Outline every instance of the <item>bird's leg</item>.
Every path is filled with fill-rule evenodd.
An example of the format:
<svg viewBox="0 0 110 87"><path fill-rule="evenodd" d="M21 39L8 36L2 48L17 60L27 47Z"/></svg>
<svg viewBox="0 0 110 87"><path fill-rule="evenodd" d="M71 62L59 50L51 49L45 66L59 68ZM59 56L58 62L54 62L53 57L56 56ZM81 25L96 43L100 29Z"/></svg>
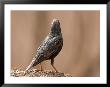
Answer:
<svg viewBox="0 0 110 87"><path fill-rule="evenodd" d="M59 71L55 68L54 63L54 59L51 59L51 64L55 71L57 72Z"/></svg>
<svg viewBox="0 0 110 87"><path fill-rule="evenodd" d="M40 70L43 71L43 68L41 62L40 65Z"/></svg>

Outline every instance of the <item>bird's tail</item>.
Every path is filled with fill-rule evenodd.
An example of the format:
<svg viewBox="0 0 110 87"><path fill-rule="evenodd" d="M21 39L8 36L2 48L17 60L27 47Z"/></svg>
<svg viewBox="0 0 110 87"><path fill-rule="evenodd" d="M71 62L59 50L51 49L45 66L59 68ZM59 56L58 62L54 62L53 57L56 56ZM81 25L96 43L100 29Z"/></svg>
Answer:
<svg viewBox="0 0 110 87"><path fill-rule="evenodd" d="M35 59L33 59L29 66L26 68L26 71L32 68L33 68L34 62L35 64Z"/></svg>

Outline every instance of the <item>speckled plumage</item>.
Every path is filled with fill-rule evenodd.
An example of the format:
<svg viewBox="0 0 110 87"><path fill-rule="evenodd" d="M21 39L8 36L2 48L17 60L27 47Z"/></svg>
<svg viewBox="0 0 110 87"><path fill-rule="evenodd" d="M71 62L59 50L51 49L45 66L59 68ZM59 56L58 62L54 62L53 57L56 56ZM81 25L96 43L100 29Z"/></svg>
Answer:
<svg viewBox="0 0 110 87"><path fill-rule="evenodd" d="M59 20L55 19L54 19L51 26L51 31L50 32L38 48L37 51L36 55L35 56L32 60L32 61L29 66L28 66L26 70L28 70L40 63L44 61L45 60L51 60L51 64L56 71L57 71L53 64L54 64L54 59L58 54L61 50L63 45L63 40L61 31L60 24Z"/></svg>

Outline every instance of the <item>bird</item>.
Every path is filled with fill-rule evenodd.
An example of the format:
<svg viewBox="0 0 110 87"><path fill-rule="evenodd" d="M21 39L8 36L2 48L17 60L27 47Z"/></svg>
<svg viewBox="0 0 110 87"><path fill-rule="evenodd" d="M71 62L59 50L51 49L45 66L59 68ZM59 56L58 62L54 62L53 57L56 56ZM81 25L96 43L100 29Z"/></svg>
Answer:
<svg viewBox="0 0 110 87"><path fill-rule="evenodd" d="M27 67L25 71L27 71L31 69L35 66L42 63L42 62L46 60L50 60L51 62L51 64L53 68L57 73L58 71L54 65L54 58L58 55L61 50L63 46L63 39L61 31L60 22L59 20L55 18L51 23L51 29L49 33L46 37L42 42L40 46L38 48L36 54L33 58L31 62L28 67ZM42 65L41 66L41 70L43 70Z"/></svg>

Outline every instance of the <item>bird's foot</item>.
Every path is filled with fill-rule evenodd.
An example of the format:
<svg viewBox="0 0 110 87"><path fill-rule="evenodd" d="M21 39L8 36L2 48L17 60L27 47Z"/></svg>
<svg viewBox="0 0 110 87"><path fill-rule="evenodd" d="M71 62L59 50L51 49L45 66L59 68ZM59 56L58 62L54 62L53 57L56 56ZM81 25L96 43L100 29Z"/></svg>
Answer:
<svg viewBox="0 0 110 87"><path fill-rule="evenodd" d="M60 72L56 70L55 70L56 73Z"/></svg>
<svg viewBox="0 0 110 87"><path fill-rule="evenodd" d="M41 67L40 71L44 71Z"/></svg>

